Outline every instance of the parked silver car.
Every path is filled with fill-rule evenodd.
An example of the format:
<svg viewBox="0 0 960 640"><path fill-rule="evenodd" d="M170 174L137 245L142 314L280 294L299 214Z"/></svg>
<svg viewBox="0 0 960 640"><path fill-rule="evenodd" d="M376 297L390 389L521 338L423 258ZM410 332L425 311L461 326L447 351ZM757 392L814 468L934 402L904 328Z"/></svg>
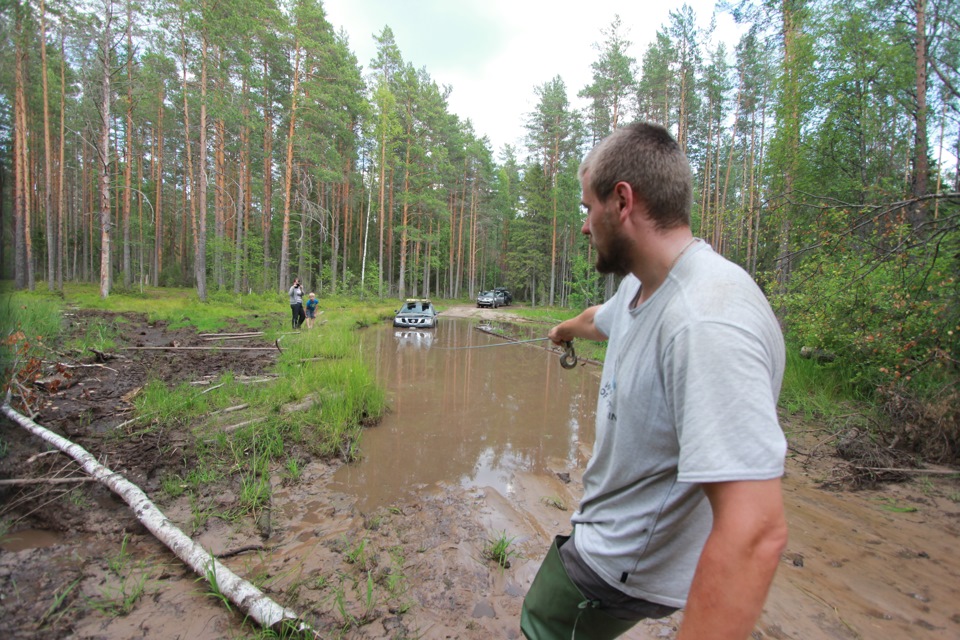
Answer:
<svg viewBox="0 0 960 640"><path fill-rule="evenodd" d="M505 305L506 301L504 295L501 291L493 290L481 292L477 298L477 307L487 307L496 308Z"/></svg>

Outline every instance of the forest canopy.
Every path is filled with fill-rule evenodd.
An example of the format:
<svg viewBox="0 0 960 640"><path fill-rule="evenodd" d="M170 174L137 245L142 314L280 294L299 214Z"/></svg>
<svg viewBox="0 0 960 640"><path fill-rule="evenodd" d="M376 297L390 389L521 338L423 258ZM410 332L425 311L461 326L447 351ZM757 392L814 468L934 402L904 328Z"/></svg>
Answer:
<svg viewBox="0 0 960 640"><path fill-rule="evenodd" d="M531 88L537 107L518 116L527 130L523 148L491 149L488 139L448 108L449 89L406 60L388 25L377 35L375 59L358 62L344 33L329 21L320 0L47 1L7 0L0 18L0 276L25 289L61 290L65 281L99 281L101 294L149 286L193 286L202 301L211 292L285 291L295 274L317 294L464 298L501 284L530 304L580 307L604 300L614 283L595 274L590 246L581 234L577 163L594 143L628 121L648 120L667 125L688 154L694 171L694 232L755 277L775 305L793 350L805 346L846 370L857 393L880 398L905 421L938 405L939 436L957 452L960 220L960 4L952 0L799 0L721 4L745 29L732 49L702 27L688 4L672 10L652 42L634 45L618 15L597 37L590 84L569 87L561 74ZM909 435L921 449L926 435Z"/></svg>

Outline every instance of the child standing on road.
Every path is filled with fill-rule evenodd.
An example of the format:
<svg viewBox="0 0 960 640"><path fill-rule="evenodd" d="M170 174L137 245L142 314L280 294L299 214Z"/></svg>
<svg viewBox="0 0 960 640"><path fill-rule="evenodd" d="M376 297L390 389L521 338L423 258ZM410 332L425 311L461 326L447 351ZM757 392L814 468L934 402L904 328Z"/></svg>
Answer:
<svg viewBox="0 0 960 640"><path fill-rule="evenodd" d="M306 325L308 330L313 328L314 321L316 316L316 310L318 305L318 301L316 298L314 293L310 293L305 306L306 316Z"/></svg>

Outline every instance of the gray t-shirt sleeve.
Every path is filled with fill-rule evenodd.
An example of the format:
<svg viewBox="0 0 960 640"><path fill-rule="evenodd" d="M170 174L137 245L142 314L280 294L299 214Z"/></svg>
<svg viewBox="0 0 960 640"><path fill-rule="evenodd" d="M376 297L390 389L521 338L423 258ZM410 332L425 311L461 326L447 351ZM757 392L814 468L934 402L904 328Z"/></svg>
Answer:
<svg viewBox="0 0 960 640"><path fill-rule="evenodd" d="M786 440L778 422L776 407L779 388L770 363L776 360L767 352L771 347L745 327L716 321L690 324L674 337L664 354L664 386L668 405L673 413L680 447L678 481L694 483L774 479L783 475Z"/></svg>
<svg viewBox="0 0 960 640"><path fill-rule="evenodd" d="M612 304L612 301L618 297L615 295L598 309L594 316L594 326L605 335L609 337L611 334L611 328L613 319Z"/></svg>

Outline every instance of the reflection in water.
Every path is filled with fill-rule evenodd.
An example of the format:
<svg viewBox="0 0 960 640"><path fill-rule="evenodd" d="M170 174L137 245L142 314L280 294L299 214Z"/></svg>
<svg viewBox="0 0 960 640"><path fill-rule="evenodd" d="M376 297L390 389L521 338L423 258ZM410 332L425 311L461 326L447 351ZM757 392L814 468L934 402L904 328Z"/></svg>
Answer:
<svg viewBox="0 0 960 640"><path fill-rule="evenodd" d="M394 329L394 335L399 349L411 348L415 349L428 348L432 345L434 339L435 331L431 330Z"/></svg>
<svg viewBox="0 0 960 640"><path fill-rule="evenodd" d="M365 509L387 506L410 492L439 483L476 487L489 486L508 496L514 471L548 472L578 466L581 441L592 447L598 378L585 366L568 371L561 368L558 355L536 344L474 349L462 349L504 342L474 329L473 321L442 319L436 330L419 332L371 329L364 335L363 350L375 362L378 380L387 388L392 407L379 426L365 430L361 444L362 461L342 467L334 477L337 488L355 495ZM424 333L419 339L409 334Z"/></svg>

